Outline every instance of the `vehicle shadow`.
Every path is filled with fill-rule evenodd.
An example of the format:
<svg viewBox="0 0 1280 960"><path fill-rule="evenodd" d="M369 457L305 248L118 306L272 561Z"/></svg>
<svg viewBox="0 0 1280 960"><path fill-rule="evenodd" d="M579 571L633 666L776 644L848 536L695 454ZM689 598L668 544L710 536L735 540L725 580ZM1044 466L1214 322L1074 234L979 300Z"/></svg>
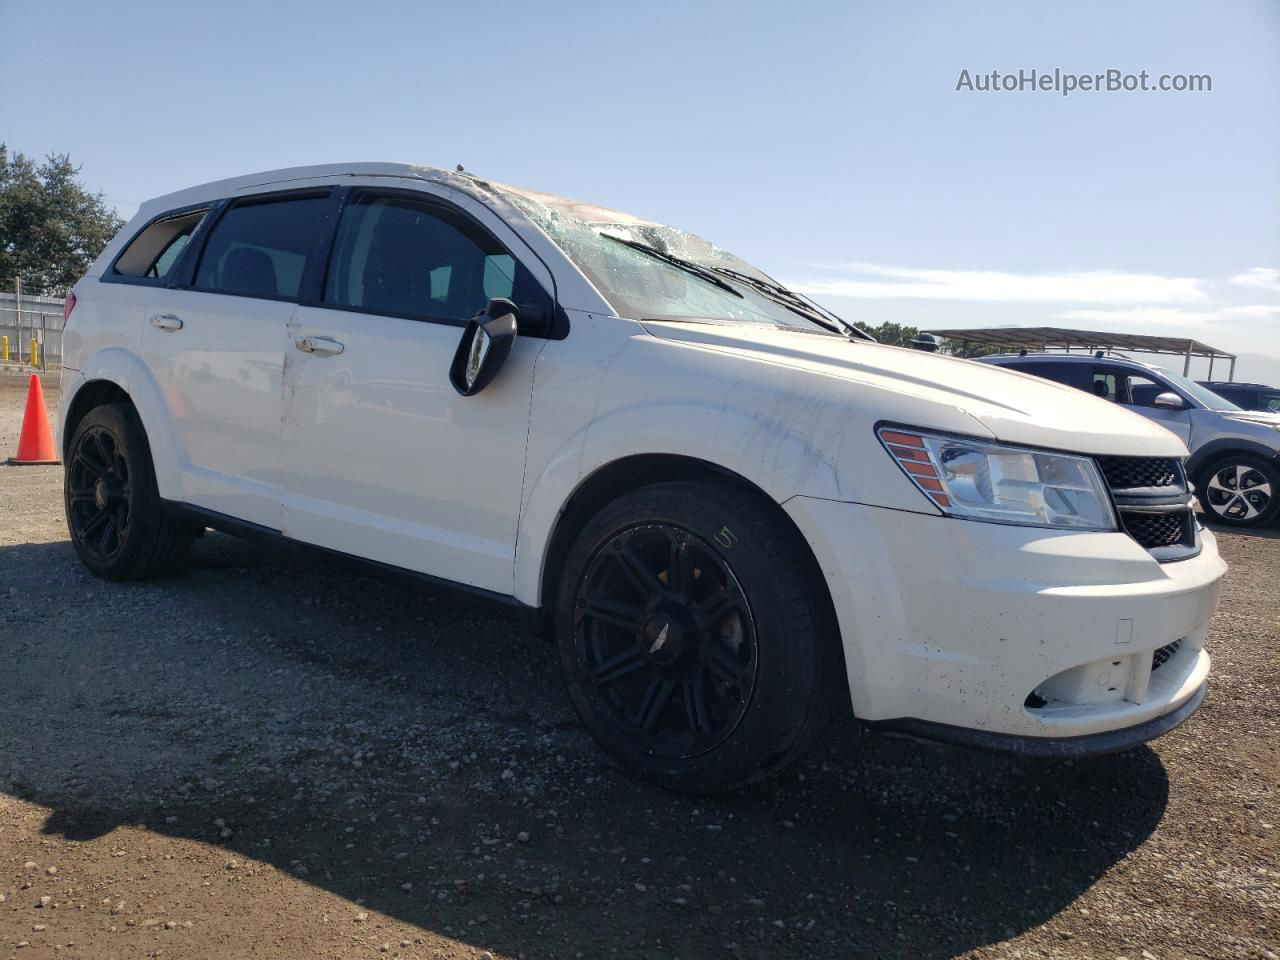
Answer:
<svg viewBox="0 0 1280 960"><path fill-rule="evenodd" d="M637 783L602 758L573 718L546 647L522 630L439 597L387 586L212 534L198 545L184 574L166 582L102 585L83 574L66 542L0 549L0 579L39 599L0 627L0 743L0 791L50 808L44 833L87 842L125 824L222 847L420 928L511 956L565 955L799 957L837 949L842 957L944 958L1017 935L1066 908L1157 828L1169 798L1165 769L1149 748L1077 763L1014 760L871 734L844 718L812 755L776 779L715 799L674 795Z"/></svg>

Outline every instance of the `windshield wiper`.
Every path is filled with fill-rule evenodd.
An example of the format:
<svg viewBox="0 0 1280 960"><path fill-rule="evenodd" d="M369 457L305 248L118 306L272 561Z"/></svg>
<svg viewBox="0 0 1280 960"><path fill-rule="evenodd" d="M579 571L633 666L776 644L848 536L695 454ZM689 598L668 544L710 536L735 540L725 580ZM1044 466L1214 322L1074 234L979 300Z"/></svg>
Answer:
<svg viewBox="0 0 1280 960"><path fill-rule="evenodd" d="M767 298L830 331L844 335L850 339L873 339L860 329L828 311L822 310L800 295L778 284L726 267L710 267L715 272L748 286Z"/></svg>
<svg viewBox="0 0 1280 960"><path fill-rule="evenodd" d="M749 287L759 294L828 331L844 336L848 339L862 339L874 342L874 338L841 318L818 307L810 301L782 286L727 267L702 265L682 258L641 242L602 232L598 235L639 251L692 274L741 299L744 295L721 277L727 277L735 282Z"/></svg>
<svg viewBox="0 0 1280 960"><path fill-rule="evenodd" d="M606 233L600 233L599 236L639 251L694 275L742 300L744 295L709 269L641 242L620 237Z"/></svg>

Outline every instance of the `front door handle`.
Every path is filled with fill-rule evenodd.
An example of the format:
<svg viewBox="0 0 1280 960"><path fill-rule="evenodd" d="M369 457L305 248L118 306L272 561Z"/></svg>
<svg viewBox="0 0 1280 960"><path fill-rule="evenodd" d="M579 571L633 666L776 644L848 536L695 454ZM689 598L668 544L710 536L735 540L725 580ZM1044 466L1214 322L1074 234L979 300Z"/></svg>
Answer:
<svg viewBox="0 0 1280 960"><path fill-rule="evenodd" d="M317 336L319 337L303 336L295 339L295 347L303 352L320 356L330 356L341 354L344 350L344 344L328 337Z"/></svg>
<svg viewBox="0 0 1280 960"><path fill-rule="evenodd" d="M150 322L153 327L166 332L175 332L181 330L183 326L183 322L180 318L173 314L151 315Z"/></svg>

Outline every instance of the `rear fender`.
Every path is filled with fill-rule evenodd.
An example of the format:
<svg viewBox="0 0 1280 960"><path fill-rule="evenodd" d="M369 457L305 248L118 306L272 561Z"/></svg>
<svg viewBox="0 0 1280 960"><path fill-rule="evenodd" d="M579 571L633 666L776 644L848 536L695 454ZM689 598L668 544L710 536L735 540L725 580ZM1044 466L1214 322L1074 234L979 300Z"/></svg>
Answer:
<svg viewBox="0 0 1280 960"><path fill-rule="evenodd" d="M167 500L182 500L180 466L186 459L185 451L173 427L161 388L139 357L123 348L111 347L97 352L83 362L80 372L70 389L63 391L60 404L58 438L60 450L66 441L66 419L80 390L91 383L104 380L115 384L129 395L138 413L149 442L160 497Z"/></svg>

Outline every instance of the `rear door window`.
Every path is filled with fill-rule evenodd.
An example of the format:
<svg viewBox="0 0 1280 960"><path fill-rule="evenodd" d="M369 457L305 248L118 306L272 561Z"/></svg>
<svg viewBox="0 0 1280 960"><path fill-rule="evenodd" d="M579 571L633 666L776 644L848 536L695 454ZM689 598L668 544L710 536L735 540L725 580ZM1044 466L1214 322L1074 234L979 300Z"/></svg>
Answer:
<svg viewBox="0 0 1280 960"><path fill-rule="evenodd" d="M276 298L296 298L329 204L328 195L322 195L243 201L227 210L214 226L201 256L195 279L195 287L207 291Z"/></svg>
<svg viewBox="0 0 1280 960"><path fill-rule="evenodd" d="M1122 387L1124 382L1123 374L1113 368L1095 368L1092 378L1091 388L1094 395L1112 402L1120 402L1123 396Z"/></svg>
<svg viewBox="0 0 1280 960"><path fill-rule="evenodd" d="M463 215L448 208L409 197L364 195L343 210L323 296L327 303L395 316L453 321L469 320L493 298L500 297L550 310L550 300L534 277L493 237Z"/></svg>
<svg viewBox="0 0 1280 960"><path fill-rule="evenodd" d="M1048 361L1033 361L1008 364L1009 368L1025 373L1037 376L1066 385L1084 389L1079 381L1080 368L1079 364Z"/></svg>
<svg viewBox="0 0 1280 960"><path fill-rule="evenodd" d="M113 271L116 275L136 278L163 279L171 272L181 253L209 211L198 210L159 220L149 225L141 231L115 261Z"/></svg>

